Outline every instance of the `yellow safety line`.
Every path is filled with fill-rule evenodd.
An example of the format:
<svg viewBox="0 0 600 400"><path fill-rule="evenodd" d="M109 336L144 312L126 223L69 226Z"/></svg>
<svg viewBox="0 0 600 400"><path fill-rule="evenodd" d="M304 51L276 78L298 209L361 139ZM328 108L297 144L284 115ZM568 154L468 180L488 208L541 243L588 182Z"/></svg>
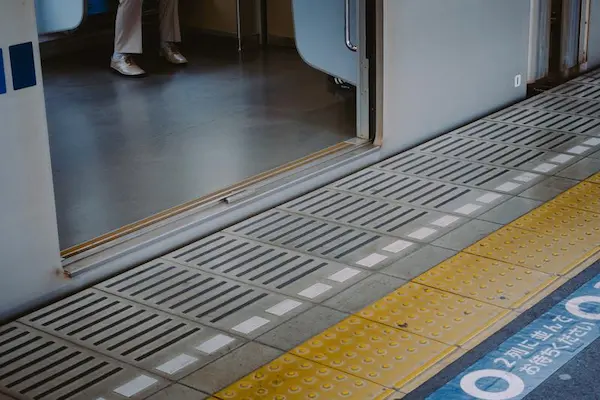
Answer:
<svg viewBox="0 0 600 400"><path fill-rule="evenodd" d="M596 183L600 184L600 173L598 173L594 175L587 179L587 181L594 183Z"/></svg>
<svg viewBox="0 0 600 400"><path fill-rule="evenodd" d="M214 395L221 400L370 399L398 399L416 388L478 344L493 334L600 258L600 215L597 199L588 203L600 192L600 174L597 174L530 212L412 280L406 284Z"/></svg>

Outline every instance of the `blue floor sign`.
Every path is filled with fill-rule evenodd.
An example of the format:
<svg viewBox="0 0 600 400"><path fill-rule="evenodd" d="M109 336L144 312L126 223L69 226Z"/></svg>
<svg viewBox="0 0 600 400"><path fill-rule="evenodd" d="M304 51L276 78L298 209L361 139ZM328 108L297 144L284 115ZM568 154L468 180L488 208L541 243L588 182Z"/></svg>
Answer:
<svg viewBox="0 0 600 400"><path fill-rule="evenodd" d="M427 398L431 400L467 399L498 400L521 399L530 393L560 368L600 336L600 275L598 275L550 310L517 333Z"/></svg>

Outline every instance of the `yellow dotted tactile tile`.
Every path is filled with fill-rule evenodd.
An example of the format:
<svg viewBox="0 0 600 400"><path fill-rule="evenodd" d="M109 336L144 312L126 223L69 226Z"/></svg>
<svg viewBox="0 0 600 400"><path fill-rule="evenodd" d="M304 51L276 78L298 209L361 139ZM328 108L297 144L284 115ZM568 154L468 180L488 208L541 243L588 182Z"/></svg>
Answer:
<svg viewBox="0 0 600 400"><path fill-rule="evenodd" d="M576 238L557 238L513 227L507 226L499 230L464 250L464 252L506 262L544 272L554 274L565 274L577 266L594 248L585 241L581 241Z"/></svg>
<svg viewBox="0 0 600 400"><path fill-rule="evenodd" d="M403 393L410 392L484 338L489 336L523 310L509 310L525 303L533 304L562 281L553 275L572 273L600 249L600 216L597 196L599 189L593 186L600 183L600 173L562 195L485 238L453 258L442 263L347 319L215 395L219 400L374 399L379 400L400 398L404 395L385 387L396 387Z"/></svg>
<svg viewBox="0 0 600 400"><path fill-rule="evenodd" d="M561 206L552 202L549 202L532 211L510 224L512 226L523 229L550 236L584 243L592 249L600 243L600 214L593 213L568 207Z"/></svg>
<svg viewBox="0 0 600 400"><path fill-rule="evenodd" d="M374 382L389 387L399 388L407 382L413 379L416 371L428 368L456 349L436 341L396 329L371 321L356 317L350 317L291 351L294 354Z"/></svg>
<svg viewBox="0 0 600 400"><path fill-rule="evenodd" d="M582 182L555 198L551 203L565 207L570 207L592 212L600 213L600 185L587 182Z"/></svg>
<svg viewBox="0 0 600 400"><path fill-rule="evenodd" d="M508 311L499 307L463 297L411 282L402 286L394 292L357 313L358 316L377 322L436 340L449 345L463 345L505 315Z"/></svg>
<svg viewBox="0 0 600 400"><path fill-rule="evenodd" d="M382 400L387 398L393 391L369 381L290 354L285 354L223 390L214 395L220 399L227 400L233 399L238 400L330 400L347 399Z"/></svg>
<svg viewBox="0 0 600 400"><path fill-rule="evenodd" d="M418 277L413 281L429 286L460 295L506 308L513 308L518 307L556 280L557 277L540 272L491 259L464 253L460 253L436 266Z"/></svg>
<svg viewBox="0 0 600 400"><path fill-rule="evenodd" d="M600 184L600 173L596 173L596 174L587 179L590 182L596 183Z"/></svg>

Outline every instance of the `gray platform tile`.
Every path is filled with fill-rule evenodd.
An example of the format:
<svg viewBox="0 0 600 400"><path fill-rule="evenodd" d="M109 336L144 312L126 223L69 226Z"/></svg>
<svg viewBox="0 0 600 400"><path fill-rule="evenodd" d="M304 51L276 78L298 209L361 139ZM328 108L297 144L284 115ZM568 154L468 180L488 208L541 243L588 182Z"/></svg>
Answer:
<svg viewBox="0 0 600 400"><path fill-rule="evenodd" d="M510 197L509 195L439 181L376 169L365 169L331 185L332 189L341 190L381 199L454 214L474 217L481 214Z"/></svg>
<svg viewBox="0 0 600 400"><path fill-rule="evenodd" d="M587 156L589 158L596 159L600 159L600 150L597 151ZM600 137L598 140L600 141Z"/></svg>
<svg viewBox="0 0 600 400"><path fill-rule="evenodd" d="M543 180L545 175L538 173L528 172L497 166L423 153L413 151L409 151L389 159L373 167L379 169L433 179L480 189L508 194L517 194Z"/></svg>
<svg viewBox="0 0 600 400"><path fill-rule="evenodd" d="M491 233L501 228L504 225L478 220L473 220L432 243L433 245L453 250L460 251L482 239Z"/></svg>
<svg viewBox="0 0 600 400"><path fill-rule="evenodd" d="M480 120L451 132L449 134L495 142L506 143L517 146L531 148L547 150L556 152L586 156L600 147L600 138L591 138L587 136L570 133L522 126L502 123L486 120Z"/></svg>
<svg viewBox="0 0 600 400"><path fill-rule="evenodd" d="M164 389L152 396L146 400L204 400L209 398L209 395L183 385L179 384L174 384Z"/></svg>
<svg viewBox="0 0 600 400"><path fill-rule="evenodd" d="M427 245L421 249L387 267L380 272L407 280L411 280L425 272L443 261L455 255L458 251Z"/></svg>
<svg viewBox="0 0 600 400"><path fill-rule="evenodd" d="M219 359L181 380L180 383L207 393L214 393L219 391L267 363L283 354L283 352L268 346L254 342L250 342Z"/></svg>
<svg viewBox="0 0 600 400"><path fill-rule="evenodd" d="M242 338L210 328L177 316L156 310L95 289L88 289L21 318L20 322L111 357L175 381L246 342Z"/></svg>
<svg viewBox="0 0 600 400"><path fill-rule="evenodd" d="M584 116L561 113L554 111L539 109L534 109L515 106L500 111L484 119L489 120L510 123L538 128L541 128L590 136L597 136L600 131L600 119Z"/></svg>
<svg viewBox="0 0 600 400"><path fill-rule="evenodd" d="M297 316L266 333L257 338L256 341L282 350L287 351L297 346L316 335L322 332L350 315L327 307L316 306Z"/></svg>
<svg viewBox="0 0 600 400"><path fill-rule="evenodd" d="M388 275L380 274L374 274L341 293L326 301L324 305L346 313L354 313L385 296L404 284L406 281Z"/></svg>
<svg viewBox="0 0 600 400"><path fill-rule="evenodd" d="M275 244L282 247L354 266L372 270L377 270L418 249L421 245L413 241L403 240L389 235L385 235L310 217L278 209L274 209L254 217L230 228L226 231L233 234ZM376 260L372 254L380 255Z"/></svg>
<svg viewBox="0 0 600 400"><path fill-rule="evenodd" d="M335 191L324 188L297 199L280 207L282 209L362 229L373 231L382 234L395 236L410 241L429 242L467 221L468 217L460 217L436 211L428 210L409 205L403 205L399 204L344 192Z"/></svg>
<svg viewBox="0 0 600 400"><path fill-rule="evenodd" d="M544 203L543 202L536 200L519 197L514 197L510 199L477 218L479 219L500 224L507 224L518 218Z"/></svg>
<svg viewBox="0 0 600 400"><path fill-rule="evenodd" d="M593 84L596 80L593 73L590 74L586 74L578 77L573 80L551 89L546 92L546 93L574 98L582 98L594 100L600 100L600 87ZM587 79L591 82L586 82Z"/></svg>
<svg viewBox="0 0 600 400"><path fill-rule="evenodd" d="M586 116L594 118L600 117L600 102L593 99L576 96L571 96L567 97L559 95L555 91L550 91L531 98L518 104L519 107L524 108L529 108L546 111L552 111L564 114L568 114L578 116Z"/></svg>
<svg viewBox="0 0 600 400"><path fill-rule="evenodd" d="M565 169L557 174L557 176L570 179L583 180L587 179L590 176L600 171L600 159L588 158L584 158L584 159Z"/></svg>
<svg viewBox="0 0 600 400"><path fill-rule="evenodd" d="M369 272L360 268L352 268L338 262L324 259L256 241L225 233L219 233L203 239L168 255L164 258L207 272L221 275L286 295L314 301L322 301L365 277ZM317 287L328 290L315 291Z"/></svg>
<svg viewBox="0 0 600 400"><path fill-rule="evenodd" d="M501 143L451 135L443 135L416 148L415 151L447 157L451 157L468 161L495 165L501 167L512 168L530 172L546 174L558 171L582 158L582 154L568 153L562 153L530 147L522 147ZM586 147L586 152L592 151L592 147Z"/></svg>
<svg viewBox="0 0 600 400"><path fill-rule="evenodd" d="M101 399L110 400L143 399L167 386L169 381L159 377L57 338L19 323L11 323L0 328L0 389L16 399L47 399L51 400L68 399L78 400Z"/></svg>
<svg viewBox="0 0 600 400"><path fill-rule="evenodd" d="M549 201L578 183L578 181L570 179L558 177L550 177L521 193L519 196L541 201Z"/></svg>
<svg viewBox="0 0 600 400"><path fill-rule="evenodd" d="M115 277L96 286L100 290L186 318L196 322L223 330L231 334L253 338L267 331L311 306L308 302L288 297L253 286L164 260L156 260Z"/></svg>

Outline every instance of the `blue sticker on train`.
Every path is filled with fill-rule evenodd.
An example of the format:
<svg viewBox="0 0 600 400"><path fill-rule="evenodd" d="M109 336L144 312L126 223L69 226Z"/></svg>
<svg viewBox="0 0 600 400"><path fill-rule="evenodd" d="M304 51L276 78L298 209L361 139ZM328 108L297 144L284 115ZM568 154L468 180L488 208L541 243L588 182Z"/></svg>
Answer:
<svg viewBox="0 0 600 400"><path fill-rule="evenodd" d="M0 47L0 94L5 94L6 92L6 82L4 66L3 50Z"/></svg>
<svg viewBox="0 0 600 400"><path fill-rule="evenodd" d="M32 42L28 42L15 45L9 47L9 51L13 84L13 89L18 90L34 86L37 84L35 65Z"/></svg>
<svg viewBox="0 0 600 400"><path fill-rule="evenodd" d="M503 400L522 399L600 336L600 275L598 275L546 313L534 321L445 385L426 398L432 400L462 399Z"/></svg>

